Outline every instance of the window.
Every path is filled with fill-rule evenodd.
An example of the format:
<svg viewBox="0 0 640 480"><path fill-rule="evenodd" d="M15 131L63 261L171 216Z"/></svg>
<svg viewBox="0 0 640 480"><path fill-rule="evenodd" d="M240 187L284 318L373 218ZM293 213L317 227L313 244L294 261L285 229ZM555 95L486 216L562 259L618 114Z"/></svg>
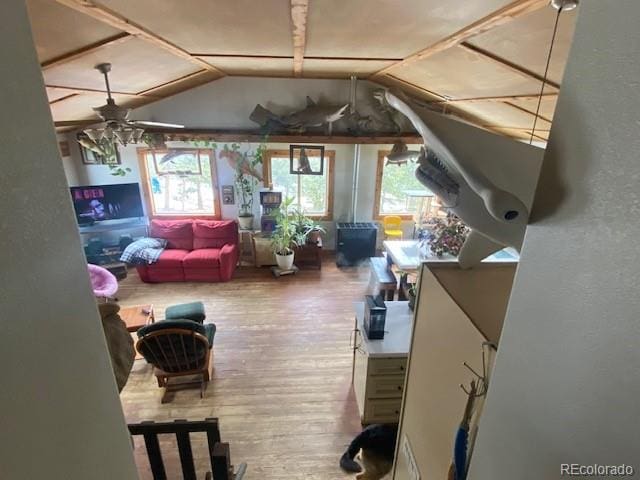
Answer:
<svg viewBox="0 0 640 480"><path fill-rule="evenodd" d="M331 150L325 150L324 166L323 175L299 175L290 173L290 159L288 150L269 150L265 152L263 168L264 172L265 185L271 185L274 190L282 191L284 196L294 198L294 204L309 216L325 220L331 220L333 209L333 174L335 151ZM320 157L309 157L311 165L314 170L319 169Z"/></svg>
<svg viewBox="0 0 640 480"><path fill-rule="evenodd" d="M148 210L154 216L176 217L187 216L219 217L218 192L216 181L215 160L214 150L209 149L175 148L166 150L138 148L141 174Z"/></svg>
<svg viewBox="0 0 640 480"><path fill-rule="evenodd" d="M374 206L374 218L378 218L385 215L397 215L409 219L418 211L419 207L420 197L407 195L408 192L415 191L419 191L423 192L427 190L415 177L416 164L412 162L401 165L394 164L386 165L386 155L390 152L386 151L378 151L378 158L376 184L376 196Z"/></svg>

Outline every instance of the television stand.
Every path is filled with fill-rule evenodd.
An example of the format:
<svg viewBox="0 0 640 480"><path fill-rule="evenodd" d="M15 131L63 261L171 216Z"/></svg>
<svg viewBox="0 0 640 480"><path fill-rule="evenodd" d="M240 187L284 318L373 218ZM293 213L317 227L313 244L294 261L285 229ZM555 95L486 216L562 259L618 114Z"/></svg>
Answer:
<svg viewBox="0 0 640 480"><path fill-rule="evenodd" d="M84 235L106 233L119 230L132 229L144 229L146 233L148 226L147 218L140 218L128 219L123 221L119 220L108 220L88 225L79 225L79 234Z"/></svg>
<svg viewBox="0 0 640 480"><path fill-rule="evenodd" d="M121 247L121 241L124 236L127 236L134 240L148 235L148 226L147 219L143 217L123 220L99 222L90 226L79 226L79 230L84 246L85 255L87 262L102 266L112 265L115 270L122 272L122 265L119 260L123 250Z"/></svg>

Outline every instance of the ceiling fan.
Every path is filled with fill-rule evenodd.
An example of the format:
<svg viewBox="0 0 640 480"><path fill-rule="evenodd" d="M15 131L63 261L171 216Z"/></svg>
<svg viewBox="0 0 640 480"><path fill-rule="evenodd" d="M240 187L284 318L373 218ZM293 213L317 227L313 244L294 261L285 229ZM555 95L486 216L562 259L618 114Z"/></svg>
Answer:
<svg viewBox="0 0 640 480"><path fill-rule="evenodd" d="M124 146L130 143L137 143L141 141L145 126L172 128L184 128L184 125L160 122L133 120L128 119L131 109L117 105L112 97L109 82L108 74L111 70L111 63L100 63L95 68L104 75L105 82L107 93L107 104L92 109L98 114L105 124L103 127L85 129L84 132L90 140L99 145L103 143L111 143L117 141Z"/></svg>

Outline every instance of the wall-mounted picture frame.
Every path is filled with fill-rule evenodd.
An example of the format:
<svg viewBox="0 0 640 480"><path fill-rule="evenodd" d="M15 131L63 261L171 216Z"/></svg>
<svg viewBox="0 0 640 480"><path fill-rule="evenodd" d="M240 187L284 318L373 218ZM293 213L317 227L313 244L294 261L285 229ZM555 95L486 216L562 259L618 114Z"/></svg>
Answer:
<svg viewBox="0 0 640 480"><path fill-rule="evenodd" d="M223 205L234 205L235 203L235 193L234 186L232 185L224 185L221 187L222 197L222 201Z"/></svg>
<svg viewBox="0 0 640 480"><path fill-rule="evenodd" d="M290 145L290 174L305 175L323 175L324 171L324 146L306 145Z"/></svg>
<svg viewBox="0 0 640 480"><path fill-rule="evenodd" d="M79 145L82 163L85 165L121 165L121 158L116 142L112 143L112 151L107 151L105 156L85 146L89 142L93 142L85 135L79 133L77 137Z"/></svg>

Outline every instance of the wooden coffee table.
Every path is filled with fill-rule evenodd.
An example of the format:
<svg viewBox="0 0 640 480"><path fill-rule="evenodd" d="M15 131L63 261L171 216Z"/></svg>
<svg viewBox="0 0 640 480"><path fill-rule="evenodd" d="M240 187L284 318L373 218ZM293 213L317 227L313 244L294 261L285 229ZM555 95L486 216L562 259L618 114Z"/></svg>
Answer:
<svg viewBox="0 0 640 480"><path fill-rule="evenodd" d="M128 330L131 334L135 345L137 341L136 331L142 327L155 322L153 307L153 305L149 304L122 308L120 309L119 314L126 325ZM135 359L138 360L143 358L141 354L136 350L136 354Z"/></svg>
<svg viewBox="0 0 640 480"><path fill-rule="evenodd" d="M120 308L119 314L126 325L129 332L135 332L139 329L151 323L155 323L155 319L153 309L153 305L149 304L147 305L142 305Z"/></svg>

